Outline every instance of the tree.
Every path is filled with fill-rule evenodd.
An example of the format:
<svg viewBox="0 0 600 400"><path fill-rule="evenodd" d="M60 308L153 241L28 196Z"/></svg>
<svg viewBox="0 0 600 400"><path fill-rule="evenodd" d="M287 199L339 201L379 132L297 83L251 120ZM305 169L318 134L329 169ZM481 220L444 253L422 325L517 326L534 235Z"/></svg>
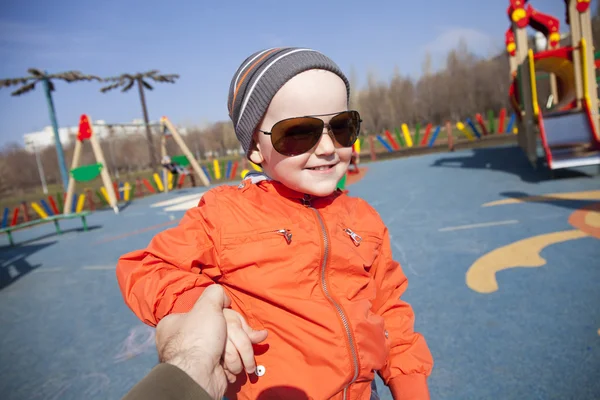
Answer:
<svg viewBox="0 0 600 400"><path fill-rule="evenodd" d="M150 129L147 109L144 92L144 87L148 90L153 90L153 88L145 79L149 78L156 82L160 82L175 83L175 79L179 78L178 74L159 75L159 71L154 70L143 73L131 74L123 74L117 77L104 78L104 82L116 82L108 86L101 88L101 92L104 93L116 88L122 87L122 92L126 92L132 88L137 83L144 119L148 146L153 170L156 170L158 163L153 143L152 133Z"/></svg>
<svg viewBox="0 0 600 400"><path fill-rule="evenodd" d="M70 83L80 81L101 80L99 77L91 75L85 75L78 71L70 71L54 74L48 74L44 71L33 68L28 69L30 76L0 80L0 88L16 85L23 85L12 93L13 96L18 96L29 92L33 90L38 82L42 82L45 93L54 135L56 149L59 167L64 189L66 192L68 184L68 176L64 157L64 153L59 135L57 119L52 97L52 92L56 90L52 80L59 79Z"/></svg>

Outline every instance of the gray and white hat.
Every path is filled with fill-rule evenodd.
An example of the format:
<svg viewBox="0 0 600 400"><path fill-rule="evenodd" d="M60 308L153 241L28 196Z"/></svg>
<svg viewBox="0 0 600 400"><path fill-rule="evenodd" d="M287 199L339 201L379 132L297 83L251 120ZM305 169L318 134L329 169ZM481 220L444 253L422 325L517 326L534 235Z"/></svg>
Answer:
<svg viewBox="0 0 600 400"><path fill-rule="evenodd" d="M330 71L340 76L346 84L348 99L350 95L350 85L348 80L336 63L318 51L306 48L288 47L284 48L275 48L258 51L244 60L234 75L229 88L228 105L229 115L233 123L237 138L240 142L245 153L247 155L251 144L253 134L264 115L272 99L280 88L290 79L302 72L313 69L320 69Z"/></svg>

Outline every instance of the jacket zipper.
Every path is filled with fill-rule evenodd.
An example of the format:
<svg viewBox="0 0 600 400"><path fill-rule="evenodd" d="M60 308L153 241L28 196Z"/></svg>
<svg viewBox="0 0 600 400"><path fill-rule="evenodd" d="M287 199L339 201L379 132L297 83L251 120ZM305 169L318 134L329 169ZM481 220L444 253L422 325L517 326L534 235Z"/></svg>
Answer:
<svg viewBox="0 0 600 400"><path fill-rule="evenodd" d="M281 234L285 237L287 244L290 244L292 239L292 234L290 230L286 229L282 229L275 231L280 234Z"/></svg>
<svg viewBox="0 0 600 400"><path fill-rule="evenodd" d="M344 232L350 237L355 245L356 246L358 247L360 244L362 240L362 237L357 234L350 229L348 228L344 228Z"/></svg>
<svg viewBox="0 0 600 400"><path fill-rule="evenodd" d="M309 195L304 195L303 204L314 211L320 226L324 245L324 254L321 265L321 285L326 297L335 308L342 321L351 350L351 354L354 368L354 375L351 381L344 388L343 395L343 399L348 400L347 391L349 387L358 377L358 358L355 344L351 332L347 316L342 308L331 296L328 289L326 278L327 261L329 253L329 240L324 222L318 210L312 207ZM357 235L348 229L352 233L357 236Z"/></svg>
<svg viewBox="0 0 600 400"><path fill-rule="evenodd" d="M290 244L292 240L292 234L290 230L288 229L279 229L277 230L262 232L259 234L264 234L277 233L282 235L285 239L288 245L289 244Z"/></svg>

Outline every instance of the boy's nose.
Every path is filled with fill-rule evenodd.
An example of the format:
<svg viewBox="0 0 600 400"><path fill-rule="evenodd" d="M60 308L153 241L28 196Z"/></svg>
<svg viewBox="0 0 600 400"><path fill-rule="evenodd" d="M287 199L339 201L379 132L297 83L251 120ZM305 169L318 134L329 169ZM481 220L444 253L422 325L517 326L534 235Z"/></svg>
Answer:
<svg viewBox="0 0 600 400"><path fill-rule="evenodd" d="M322 134L316 149L315 152L316 155L329 155L335 153L335 144L332 139L327 130L324 130Z"/></svg>

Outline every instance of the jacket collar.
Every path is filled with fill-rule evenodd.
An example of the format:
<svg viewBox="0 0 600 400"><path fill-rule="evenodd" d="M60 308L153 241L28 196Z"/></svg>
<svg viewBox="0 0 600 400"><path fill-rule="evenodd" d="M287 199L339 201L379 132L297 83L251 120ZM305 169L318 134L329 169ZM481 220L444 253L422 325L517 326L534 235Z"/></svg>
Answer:
<svg viewBox="0 0 600 400"><path fill-rule="evenodd" d="M267 191L274 191L286 198L293 200L299 201L304 204L309 203L312 205L323 204L329 204L342 193L339 189L335 191L330 195L325 197L315 197L289 188L280 182L271 178L263 172L258 172L254 171L248 173L243 180L256 185Z"/></svg>

